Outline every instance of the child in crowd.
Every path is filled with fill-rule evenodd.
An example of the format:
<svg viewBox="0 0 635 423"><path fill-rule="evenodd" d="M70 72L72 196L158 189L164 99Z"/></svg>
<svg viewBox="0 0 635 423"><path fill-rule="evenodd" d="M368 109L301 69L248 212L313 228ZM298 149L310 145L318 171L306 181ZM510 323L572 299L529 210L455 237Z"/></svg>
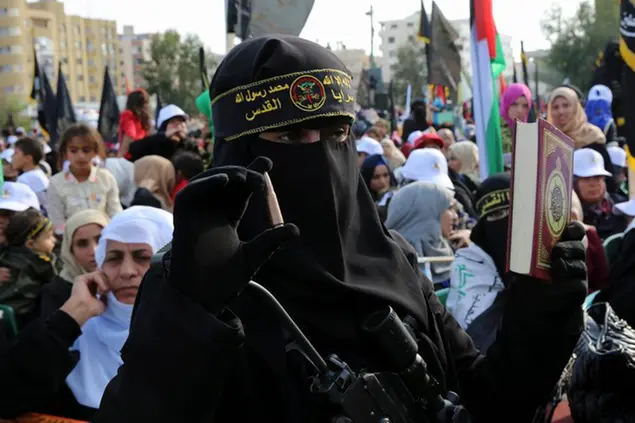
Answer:
<svg viewBox="0 0 635 423"><path fill-rule="evenodd" d="M39 315L38 307L41 290L43 285L52 281L56 273L54 265L55 257L52 253L56 243L51 221L35 209L29 209L23 212L17 212L11 218L4 232L8 244L0 251L0 266L10 268L10 277L8 281L0 284L0 303L12 307L20 327Z"/></svg>
<svg viewBox="0 0 635 423"><path fill-rule="evenodd" d="M173 165L176 173L176 183L171 193L171 198L174 202L177 193L187 185L192 178L204 170L204 164L200 155L186 150L185 152L177 153L172 160Z"/></svg>
<svg viewBox="0 0 635 423"><path fill-rule="evenodd" d="M49 179L39 166L40 161L44 158L44 151L43 144L38 140L31 138L23 138L15 143L12 165L17 171L21 172L16 181L27 185L35 192L42 207L46 210L46 194L49 184Z"/></svg>
<svg viewBox="0 0 635 423"><path fill-rule="evenodd" d="M47 194L47 208L49 216L53 223L56 234L63 234L64 222L76 212L86 209L93 209L101 211L111 217L122 210L117 182L110 172L93 164L93 159L98 158L105 159L104 144L100 135L92 128L83 124L76 124L71 126L63 133L59 142L59 151L58 156L60 169L65 160L69 161L70 166L52 177Z"/></svg>
<svg viewBox="0 0 635 423"><path fill-rule="evenodd" d="M5 230L9 223L11 217L17 212L23 212L31 208L36 210L40 210L40 205L36 195L28 186L20 183L4 181L2 196L0 196L0 246L6 244Z"/></svg>

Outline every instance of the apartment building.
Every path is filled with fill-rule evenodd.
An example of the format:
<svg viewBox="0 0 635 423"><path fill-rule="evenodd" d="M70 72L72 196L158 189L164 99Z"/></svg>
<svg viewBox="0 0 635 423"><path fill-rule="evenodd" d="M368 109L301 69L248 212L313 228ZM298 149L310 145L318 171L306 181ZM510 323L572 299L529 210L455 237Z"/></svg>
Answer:
<svg viewBox="0 0 635 423"><path fill-rule="evenodd" d="M119 35L120 63L122 80L124 91L125 89L125 79L127 79L130 89L141 87L146 87L146 82L142 75L142 70L145 63L151 60L151 46L153 34L149 33L141 34L135 34L133 26L127 25L123 27L123 33Z"/></svg>
<svg viewBox="0 0 635 423"><path fill-rule="evenodd" d="M74 102L81 103L92 103L100 101L103 79L104 66L109 66L111 78L115 87L122 87L122 83L119 46L115 21L85 18L65 14L63 2L53 0L42 0L35 2L27 2L23 0L0 0L0 96L14 96L25 99L29 97L33 81L34 61L33 55L34 47L37 52L39 62L55 87L58 63L62 63L62 71L66 77L68 87Z"/></svg>

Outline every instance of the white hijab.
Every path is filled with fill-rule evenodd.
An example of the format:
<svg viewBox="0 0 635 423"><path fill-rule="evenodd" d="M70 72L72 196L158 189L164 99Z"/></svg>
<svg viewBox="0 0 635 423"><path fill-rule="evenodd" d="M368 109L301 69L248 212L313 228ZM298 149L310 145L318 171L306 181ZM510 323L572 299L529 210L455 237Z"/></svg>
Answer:
<svg viewBox="0 0 635 423"><path fill-rule="evenodd" d="M107 308L102 315L90 319L82 329L82 333L71 349L80 351L80 360L66 380L78 403L91 408L98 408L103 394L108 383L115 375L122 362L120 352L128 336L133 306L119 302L112 293L107 293ZM150 245L154 254L172 240L173 220L172 214L157 208L142 206L135 206L118 213L103 230L96 252L97 265L101 268L105 260L107 241L111 240L127 243L142 243Z"/></svg>

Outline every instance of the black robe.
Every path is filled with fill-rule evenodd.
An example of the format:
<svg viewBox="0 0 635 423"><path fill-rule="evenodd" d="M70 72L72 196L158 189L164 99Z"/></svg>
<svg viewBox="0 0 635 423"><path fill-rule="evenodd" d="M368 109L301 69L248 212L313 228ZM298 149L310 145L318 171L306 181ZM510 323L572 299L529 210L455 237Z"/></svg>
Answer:
<svg viewBox="0 0 635 423"><path fill-rule="evenodd" d="M178 293L160 277L146 275L138 297L129 338L122 352L124 364L108 387L93 423L162 422L328 422L324 407L318 405L308 392L309 380L301 361L285 351L286 339L271 310L247 289L232 307L235 313L227 310L219 319L208 313L199 305ZM510 286L501 332L485 358L476 350L472 342L437 299L429 282L421 274L429 317L434 324L418 346L430 369L441 369L445 386L458 392L476 422L529 422L536 407L547 399L578 338L582 323L579 300L564 283L556 290L552 285L523 281ZM395 235L416 271L416 254L404 239ZM338 349L334 345L332 351L320 351L325 355Z"/></svg>

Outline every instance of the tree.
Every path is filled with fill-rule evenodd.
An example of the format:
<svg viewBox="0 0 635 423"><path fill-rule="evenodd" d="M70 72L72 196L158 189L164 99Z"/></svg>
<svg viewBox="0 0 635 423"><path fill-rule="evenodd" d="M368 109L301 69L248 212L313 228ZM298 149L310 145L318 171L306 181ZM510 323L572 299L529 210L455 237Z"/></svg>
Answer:
<svg viewBox="0 0 635 423"><path fill-rule="evenodd" d="M425 47L413 43L407 43L398 48L397 53L397 62L394 66L392 79L396 104L405 104L407 87L410 83L412 87L412 99L419 97L424 93L427 85L427 67L425 51Z"/></svg>
<svg viewBox="0 0 635 423"><path fill-rule="evenodd" d="M10 115L12 118L15 126L29 127L31 126L32 118L27 114L28 103L21 98L23 97L13 96L7 96L1 97L0 95L0 128L6 128Z"/></svg>
<svg viewBox="0 0 635 423"><path fill-rule="evenodd" d="M202 43L198 36L188 35L183 39L177 31L169 30L162 34L155 35L152 40L151 47L151 61L145 64L142 73L147 83L147 87L150 94L159 93L163 104L176 104L189 114L197 114L195 100L202 91L199 69L199 49ZM206 52L207 69L214 67L213 56L210 52Z"/></svg>
<svg viewBox="0 0 635 423"><path fill-rule="evenodd" d="M593 7L588 0L584 0L579 6L574 16L568 18L564 17L560 6L554 5L547 13L542 23L542 30L551 44L551 48L546 60L546 64L570 80L572 84L579 86L583 90L589 86L592 76L594 64L599 52L603 51L606 44L615 36L616 28L596 24L596 16ZM602 19L600 14L597 19Z"/></svg>

